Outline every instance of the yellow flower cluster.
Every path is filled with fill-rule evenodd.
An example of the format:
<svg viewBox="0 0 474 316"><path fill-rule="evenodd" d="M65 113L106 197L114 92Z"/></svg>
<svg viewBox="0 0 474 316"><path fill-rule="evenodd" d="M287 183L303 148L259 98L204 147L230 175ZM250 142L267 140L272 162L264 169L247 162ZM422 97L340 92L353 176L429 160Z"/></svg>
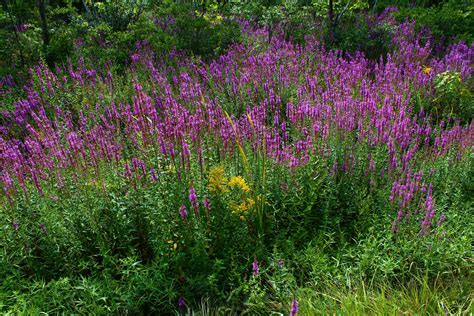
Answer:
<svg viewBox="0 0 474 316"><path fill-rule="evenodd" d="M212 13L207 13L203 15L203 17L204 19L212 24L217 24L219 23L223 20L223 16L219 14L215 14L211 12ZM194 12L198 15L200 15L203 13L196 11Z"/></svg>
<svg viewBox="0 0 474 316"><path fill-rule="evenodd" d="M246 214L248 211L252 209L255 204L255 201L251 198L246 198L239 204L232 202L230 203L230 207L232 210L232 212L233 214L242 216Z"/></svg>
<svg viewBox="0 0 474 316"><path fill-rule="evenodd" d="M223 166L216 166L210 169L208 178L209 182L207 187L210 193L216 194L220 194L232 192L232 196L230 199L229 206L233 214L239 216L241 220L245 220L245 216L247 212L253 209L255 205L255 200L249 197L248 194L251 190L245 179L241 176L232 176L228 179L225 175L225 171Z"/></svg>
<svg viewBox="0 0 474 316"><path fill-rule="evenodd" d="M244 192L249 192L250 190L250 188L247 184L244 178L240 176L232 176L229 181L228 184L230 187L238 189Z"/></svg>
<svg viewBox="0 0 474 316"><path fill-rule="evenodd" d="M427 66L424 66L423 68L423 72L426 74L430 74L432 70L433 69Z"/></svg>
<svg viewBox="0 0 474 316"><path fill-rule="evenodd" d="M209 181L208 188L209 192L214 193L225 193L229 191L226 186L228 181L227 177L225 176L225 172L223 167L221 166L214 166L209 172Z"/></svg>
<svg viewBox="0 0 474 316"><path fill-rule="evenodd" d="M170 164L166 166L166 170L171 173L175 173L176 171L176 167L172 164Z"/></svg>
<svg viewBox="0 0 474 316"><path fill-rule="evenodd" d="M254 199L246 196L251 190L249 186L246 182L244 178L240 176L233 176L229 179L228 186L237 191L239 198L239 202L232 201L229 205L231 209L233 214L239 216L242 221L246 221L245 215L247 215L248 211L252 210L255 204Z"/></svg>

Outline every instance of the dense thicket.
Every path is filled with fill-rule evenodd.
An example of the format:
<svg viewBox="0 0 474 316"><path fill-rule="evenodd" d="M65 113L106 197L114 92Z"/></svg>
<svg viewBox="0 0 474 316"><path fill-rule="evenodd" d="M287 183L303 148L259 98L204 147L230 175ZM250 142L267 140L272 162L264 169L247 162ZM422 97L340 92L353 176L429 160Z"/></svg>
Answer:
<svg viewBox="0 0 474 316"><path fill-rule="evenodd" d="M408 18L417 20L417 29L428 27L435 40L442 46L461 39L471 43L474 25L473 4L469 1L375 1L357 0L321 1L297 0L285 1L279 0L257 1L172 1L138 0L81 1L77 0L2 0L0 21L1 31L0 65L2 74L14 74L35 64L41 56L50 66L66 62L69 58L75 61L81 58L91 59L94 63L112 61L117 68L129 63L129 56L138 41L146 39L158 55L176 48L207 59L219 56L231 43L241 41L240 30L234 18L245 18L268 28L270 38L274 29L282 28L286 38L300 43L304 42L305 35L316 32L329 46L353 52L361 50L374 60L388 52L389 39L391 35L387 25L375 25L369 14L380 13L390 6L397 7L395 17L401 22Z"/></svg>

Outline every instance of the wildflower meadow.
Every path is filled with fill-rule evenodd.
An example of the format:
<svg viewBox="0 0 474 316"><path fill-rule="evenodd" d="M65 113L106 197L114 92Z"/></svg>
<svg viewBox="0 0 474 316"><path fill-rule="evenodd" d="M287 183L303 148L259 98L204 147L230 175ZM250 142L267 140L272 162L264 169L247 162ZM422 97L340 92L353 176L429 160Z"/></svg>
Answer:
<svg viewBox="0 0 474 316"><path fill-rule="evenodd" d="M287 35L282 24L262 25L244 17L232 17L240 35L227 48L206 59L178 47L159 53L149 38L135 40L123 62L94 60L94 51L86 51L82 42L76 44L78 55L63 62L37 61L21 76L3 75L0 86L0 311L5 314L190 315L314 315L469 314L473 312L474 171L473 166L474 114L473 81L474 44L457 40L440 49L432 35L417 28L416 19L396 20L394 8L365 16L371 28L389 29L388 50L373 58L363 51L332 48L318 30L305 33L301 41ZM153 21L164 32L180 22L169 13ZM206 13L211 26L231 18Z"/></svg>

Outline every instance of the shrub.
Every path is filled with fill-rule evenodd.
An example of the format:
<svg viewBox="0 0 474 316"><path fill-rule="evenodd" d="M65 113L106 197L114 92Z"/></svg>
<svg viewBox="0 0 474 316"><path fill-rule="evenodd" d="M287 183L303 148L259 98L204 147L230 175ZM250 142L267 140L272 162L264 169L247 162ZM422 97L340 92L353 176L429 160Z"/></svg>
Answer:
<svg viewBox="0 0 474 316"><path fill-rule="evenodd" d="M470 44L474 39L474 34L472 30L474 29L474 6L465 1L447 1L428 7L430 8L402 6L396 14L398 20L403 21L408 18L416 20L418 29L426 27L430 30L434 37L443 42L451 43L457 41L463 40Z"/></svg>

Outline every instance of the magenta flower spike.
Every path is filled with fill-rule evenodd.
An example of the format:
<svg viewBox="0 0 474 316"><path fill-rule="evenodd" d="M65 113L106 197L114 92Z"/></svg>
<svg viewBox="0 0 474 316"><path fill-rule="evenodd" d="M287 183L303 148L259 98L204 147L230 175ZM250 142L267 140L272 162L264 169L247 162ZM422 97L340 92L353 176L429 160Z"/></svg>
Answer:
<svg viewBox="0 0 474 316"><path fill-rule="evenodd" d="M254 260L252 264L252 268L253 274L254 276L258 276L260 272L259 265L259 264L257 260L258 259L254 259Z"/></svg>
<svg viewBox="0 0 474 316"><path fill-rule="evenodd" d="M188 214L188 213L185 206L183 205L182 205L179 210L180 212L181 219L184 220L187 218Z"/></svg>
<svg viewBox="0 0 474 316"><path fill-rule="evenodd" d="M199 207L199 202L198 202L195 189L192 186L189 190L189 200L194 209L194 210L197 214Z"/></svg>
<svg viewBox="0 0 474 316"><path fill-rule="evenodd" d="M290 314L288 315L292 316L296 316L298 312L298 302L295 298L292 302Z"/></svg>

